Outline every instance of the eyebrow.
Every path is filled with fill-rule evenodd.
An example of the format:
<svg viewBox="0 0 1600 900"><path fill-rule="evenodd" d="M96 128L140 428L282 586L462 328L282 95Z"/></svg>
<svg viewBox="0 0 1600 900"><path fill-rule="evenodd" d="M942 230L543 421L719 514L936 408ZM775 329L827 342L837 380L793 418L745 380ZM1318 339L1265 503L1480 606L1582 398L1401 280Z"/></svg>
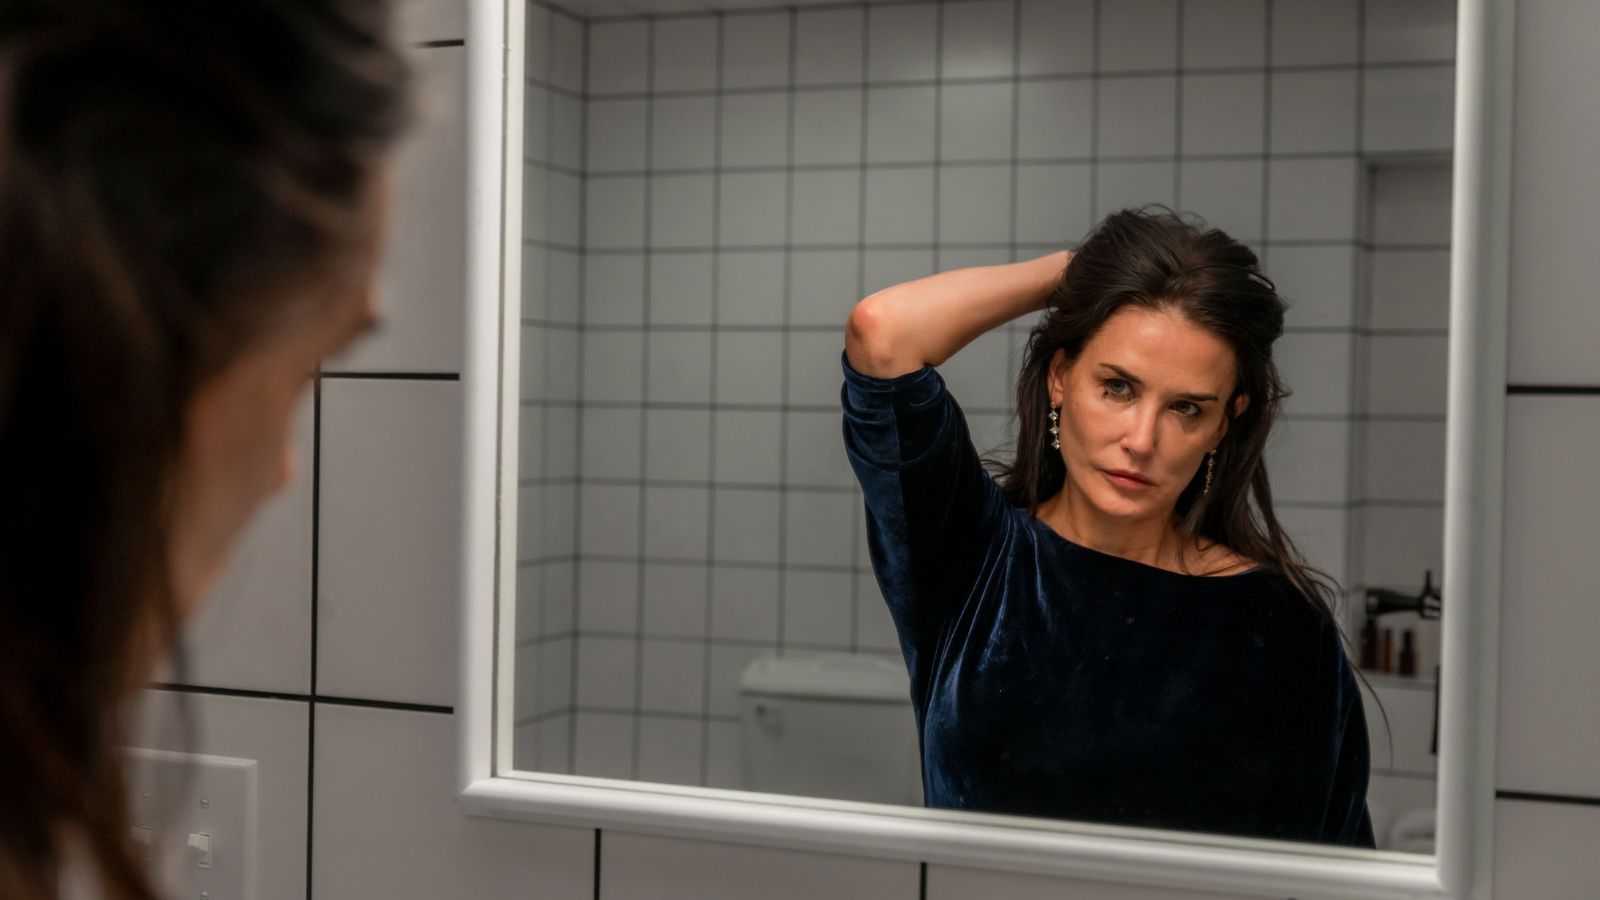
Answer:
<svg viewBox="0 0 1600 900"><path fill-rule="evenodd" d="M1102 362L1099 366L1112 370L1119 377L1136 386L1142 387L1145 383L1136 376L1119 366ZM1214 394L1185 393L1178 393L1176 398L1197 402L1214 401L1220 399Z"/></svg>

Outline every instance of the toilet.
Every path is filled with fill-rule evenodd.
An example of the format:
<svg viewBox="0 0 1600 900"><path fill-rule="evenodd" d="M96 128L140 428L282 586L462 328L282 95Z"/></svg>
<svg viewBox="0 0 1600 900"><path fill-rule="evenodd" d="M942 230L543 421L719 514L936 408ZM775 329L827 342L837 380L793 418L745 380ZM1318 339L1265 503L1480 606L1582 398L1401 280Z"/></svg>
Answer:
<svg viewBox="0 0 1600 900"><path fill-rule="evenodd" d="M742 785L746 790L847 800L921 806L923 802L919 750L906 670L900 661L865 655L824 654L812 656L763 657L748 664L740 678Z"/></svg>

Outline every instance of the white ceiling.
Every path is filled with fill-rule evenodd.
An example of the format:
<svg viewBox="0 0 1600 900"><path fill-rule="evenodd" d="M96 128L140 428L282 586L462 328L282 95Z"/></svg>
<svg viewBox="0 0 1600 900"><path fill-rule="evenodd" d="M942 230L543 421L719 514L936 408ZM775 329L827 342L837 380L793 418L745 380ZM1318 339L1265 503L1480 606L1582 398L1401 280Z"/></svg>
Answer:
<svg viewBox="0 0 1600 900"><path fill-rule="evenodd" d="M582 17L639 15L646 14L707 12L719 10L764 9L779 9L791 6L839 5L840 0L545 0L550 4ZM896 2L896 0L876 0L876 2ZM875 0L864 0L869 3Z"/></svg>

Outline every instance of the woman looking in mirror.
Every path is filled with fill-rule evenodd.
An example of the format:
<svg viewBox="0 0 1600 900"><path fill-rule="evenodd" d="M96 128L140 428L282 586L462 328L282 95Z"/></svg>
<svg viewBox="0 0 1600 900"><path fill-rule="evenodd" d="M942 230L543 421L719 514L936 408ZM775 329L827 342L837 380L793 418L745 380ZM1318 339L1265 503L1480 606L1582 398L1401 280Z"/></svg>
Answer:
<svg viewBox="0 0 1600 900"><path fill-rule="evenodd" d="M859 302L848 320L843 358L844 449L864 491L870 556L909 670L928 806L1293 840L1375 847L1367 806L1368 741L1361 697L1332 608L1335 588L1303 559L1275 516L1262 452L1286 392L1271 356L1283 330L1285 306L1250 250L1221 231L1193 226L1163 207L1109 215L1078 248L1018 263L953 270L890 287ZM1030 333L1016 391L1020 427L1015 461L983 468L960 407L935 368L987 330L1041 309L1045 313Z"/></svg>
<svg viewBox="0 0 1600 900"><path fill-rule="evenodd" d="M15 0L0 17L0 470L6 479L0 529L0 898L56 898L66 883L116 900L153 900L157 896L128 828L121 755L133 696L175 646L176 636L254 511L291 478L290 423L320 361L346 345L373 320L375 266L387 204L390 146L406 119L407 64L391 41L385 4L368 0L248 0L195 4Z"/></svg>

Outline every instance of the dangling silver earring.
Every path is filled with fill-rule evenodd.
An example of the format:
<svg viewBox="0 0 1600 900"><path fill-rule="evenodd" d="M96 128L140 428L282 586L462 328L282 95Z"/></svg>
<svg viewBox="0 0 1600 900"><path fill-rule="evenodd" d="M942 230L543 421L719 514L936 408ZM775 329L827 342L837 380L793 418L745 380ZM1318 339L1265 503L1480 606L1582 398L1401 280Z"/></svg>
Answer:
<svg viewBox="0 0 1600 900"><path fill-rule="evenodd" d="M1205 485L1202 494L1208 494L1212 478L1216 454L1216 450L1209 451Z"/></svg>
<svg viewBox="0 0 1600 900"><path fill-rule="evenodd" d="M1057 423L1058 417L1056 410L1059 409L1057 405L1052 404L1051 412L1049 414L1049 419L1051 424L1048 430L1052 435L1052 448L1059 450L1060 446L1058 437L1059 431Z"/></svg>

